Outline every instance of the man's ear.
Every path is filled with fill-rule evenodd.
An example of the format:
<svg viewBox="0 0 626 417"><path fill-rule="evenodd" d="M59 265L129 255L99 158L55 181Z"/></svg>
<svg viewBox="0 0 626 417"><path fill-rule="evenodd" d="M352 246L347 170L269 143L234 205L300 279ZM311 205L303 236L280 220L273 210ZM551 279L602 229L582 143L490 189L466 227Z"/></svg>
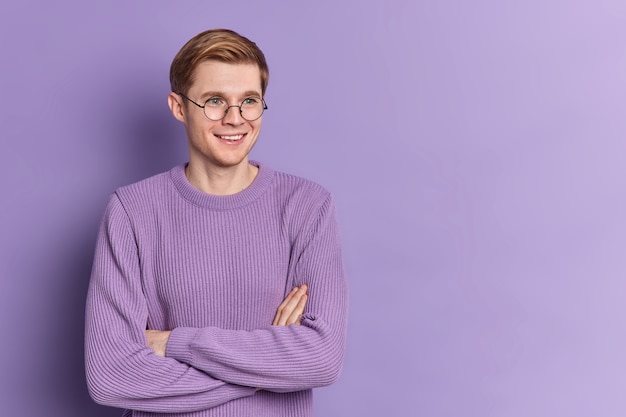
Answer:
<svg viewBox="0 0 626 417"><path fill-rule="evenodd" d="M186 119L185 120L184 106L182 97L177 94L171 91L168 96L168 105L174 117L179 121L185 123Z"/></svg>

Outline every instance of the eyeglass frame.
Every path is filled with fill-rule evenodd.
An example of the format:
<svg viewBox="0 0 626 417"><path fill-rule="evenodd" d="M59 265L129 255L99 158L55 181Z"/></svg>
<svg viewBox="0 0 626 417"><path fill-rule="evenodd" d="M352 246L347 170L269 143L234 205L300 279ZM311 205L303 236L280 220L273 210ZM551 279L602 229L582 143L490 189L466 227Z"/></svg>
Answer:
<svg viewBox="0 0 626 417"><path fill-rule="evenodd" d="M239 105L228 105L224 111L223 116L219 119L210 119L206 113L206 106L209 100L219 96L210 97L206 100L204 105L200 105L193 100L189 98L181 92L174 92L195 105L200 108L203 109L203 113L208 120L214 121L218 121L223 120L226 116L231 107L235 107L239 108L240 116L245 120L251 122L259 119L263 115L264 111L268 109L268 107L264 99L259 97L263 104L263 108L261 114L257 118L250 120L244 117L242 107L244 101L251 97L256 97L254 96L250 96L243 99Z"/></svg>

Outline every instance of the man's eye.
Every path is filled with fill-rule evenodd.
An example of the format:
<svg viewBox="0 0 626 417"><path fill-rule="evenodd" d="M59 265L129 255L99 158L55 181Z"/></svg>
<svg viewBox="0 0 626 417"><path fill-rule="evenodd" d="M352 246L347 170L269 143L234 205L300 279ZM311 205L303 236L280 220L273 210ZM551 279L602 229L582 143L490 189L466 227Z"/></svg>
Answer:
<svg viewBox="0 0 626 417"><path fill-rule="evenodd" d="M223 98L219 97L211 97L206 101L206 105L214 107L219 107L223 106L225 102Z"/></svg>
<svg viewBox="0 0 626 417"><path fill-rule="evenodd" d="M249 97L245 99L244 99L242 103L242 105L246 105L249 106L258 104L260 102L260 98L256 97Z"/></svg>

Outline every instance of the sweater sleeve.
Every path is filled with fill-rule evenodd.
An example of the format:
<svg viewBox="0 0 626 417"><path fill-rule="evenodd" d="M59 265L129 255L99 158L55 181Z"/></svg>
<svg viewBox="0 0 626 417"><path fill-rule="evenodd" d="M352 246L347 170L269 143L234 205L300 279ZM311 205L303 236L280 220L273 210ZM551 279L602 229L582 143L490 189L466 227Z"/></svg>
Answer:
<svg viewBox="0 0 626 417"><path fill-rule="evenodd" d="M308 222L307 232L294 243L293 257L296 264L293 274L296 285L307 283L309 296L301 326L270 326L249 331L239 330L227 330L215 327L197 328L182 327L174 329L168 342L166 355L199 369L216 378L230 383L257 387L276 392L297 391L332 384L338 377L342 366L347 324L347 286L344 274L336 212L332 198L329 194L325 201L316 209Z"/></svg>
<svg viewBox="0 0 626 417"><path fill-rule="evenodd" d="M85 358L87 382L90 395L98 403L111 406L153 412L187 412L210 408L234 399L255 394L254 388L230 384L206 374L174 359L157 356L147 345L145 333L148 314L147 303L142 290L140 275L140 263L136 242L131 223L118 198L114 194L109 201L99 231L86 307Z"/></svg>

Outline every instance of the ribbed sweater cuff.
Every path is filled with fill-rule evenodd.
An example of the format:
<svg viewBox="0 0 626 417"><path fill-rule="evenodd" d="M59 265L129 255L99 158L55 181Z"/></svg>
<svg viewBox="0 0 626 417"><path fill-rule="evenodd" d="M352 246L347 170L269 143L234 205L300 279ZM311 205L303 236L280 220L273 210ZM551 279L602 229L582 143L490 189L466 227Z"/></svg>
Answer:
<svg viewBox="0 0 626 417"><path fill-rule="evenodd" d="M195 328L179 327L174 329L170 335L166 348L166 356L188 364L192 361L192 355L190 347L197 331Z"/></svg>

